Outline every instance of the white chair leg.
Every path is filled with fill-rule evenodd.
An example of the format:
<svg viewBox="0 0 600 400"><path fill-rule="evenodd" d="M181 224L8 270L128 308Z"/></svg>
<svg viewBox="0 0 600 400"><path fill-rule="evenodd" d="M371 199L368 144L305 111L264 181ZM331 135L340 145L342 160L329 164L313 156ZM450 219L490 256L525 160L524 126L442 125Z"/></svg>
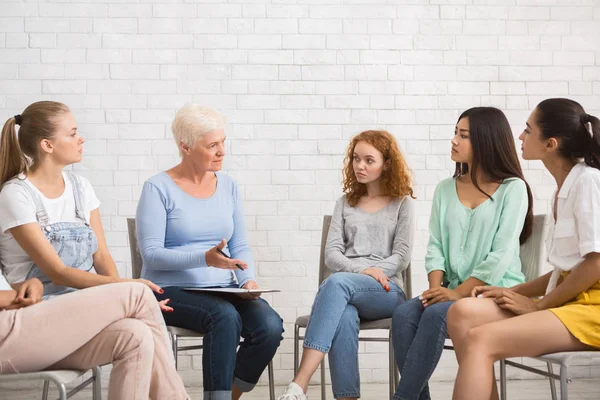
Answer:
<svg viewBox="0 0 600 400"><path fill-rule="evenodd" d="M557 400L557 396L555 380L554 379L549 377L549 379L548 377L550 387L551 395L552 400ZM549 375L550 374L554 374L552 362L546 362Z"/></svg>
<svg viewBox="0 0 600 400"><path fill-rule="evenodd" d="M269 386L269 390L270 400L275 400L275 389L274 382L275 384L274 377L273 364L272 360L271 360L268 365L268 372Z"/></svg>
<svg viewBox="0 0 600 400"><path fill-rule="evenodd" d="M500 360L499 364L500 376L500 399L503 400L507 400L507 387L506 366L506 361L504 360Z"/></svg>
<svg viewBox="0 0 600 400"><path fill-rule="evenodd" d="M321 398L322 400L326 400L327 396L326 393L326 375L325 362L325 358L321 363Z"/></svg>
<svg viewBox="0 0 600 400"><path fill-rule="evenodd" d="M567 366L563 365L561 365L560 370L560 382L561 396L561 400L568 400L568 387Z"/></svg>
<svg viewBox="0 0 600 400"><path fill-rule="evenodd" d="M93 391L92 398L94 400L101 400L102 398L101 383L101 369L98 365L98 367L94 367L92 370L93 380L92 387Z"/></svg>
<svg viewBox="0 0 600 400"><path fill-rule="evenodd" d="M174 334L171 334L172 348L173 353L174 357L175 365L177 371L178 368L178 336Z"/></svg>
<svg viewBox="0 0 600 400"><path fill-rule="evenodd" d="M68 399L67 395L67 391L66 387L64 383L59 383L61 384L57 384L58 389L59 393L59 400L66 400Z"/></svg>
<svg viewBox="0 0 600 400"><path fill-rule="evenodd" d="M297 374L299 366L299 333L300 327L297 325L295 325L294 336L294 378L296 374Z"/></svg>
<svg viewBox="0 0 600 400"><path fill-rule="evenodd" d="M395 383L395 370L394 366L395 364L395 360L393 344L392 337L391 338L392 333L389 329L388 349L389 355L388 354L389 362L389 396L390 400L393 400L393 396L395 392L396 388Z"/></svg>
<svg viewBox="0 0 600 400"><path fill-rule="evenodd" d="M42 400L48 400L49 388L50 381L46 380L45 379L43 387Z"/></svg>

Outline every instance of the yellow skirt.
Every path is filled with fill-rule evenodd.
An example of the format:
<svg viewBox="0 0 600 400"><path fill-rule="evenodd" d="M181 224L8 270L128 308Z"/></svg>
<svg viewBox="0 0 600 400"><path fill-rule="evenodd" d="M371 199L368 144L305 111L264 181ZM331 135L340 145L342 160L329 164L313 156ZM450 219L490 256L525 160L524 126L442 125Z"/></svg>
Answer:
<svg viewBox="0 0 600 400"><path fill-rule="evenodd" d="M548 309L557 316L570 332L574 336L583 343L600 349L600 281L582 293L573 300L560 307Z"/></svg>

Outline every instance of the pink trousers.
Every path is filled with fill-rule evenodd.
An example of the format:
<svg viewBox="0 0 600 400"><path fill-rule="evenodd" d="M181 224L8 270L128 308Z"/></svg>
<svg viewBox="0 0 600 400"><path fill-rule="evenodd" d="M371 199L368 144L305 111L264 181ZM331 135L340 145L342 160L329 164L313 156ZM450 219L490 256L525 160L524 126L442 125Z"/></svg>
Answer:
<svg viewBox="0 0 600 400"><path fill-rule="evenodd" d="M141 283L118 283L90 288L59 296L22 309L0 311L0 374L38 371L46 369L88 369L95 366L112 363L108 400L180 400L189 399L182 381L175 368L173 357L162 316L155 298L150 289Z"/></svg>

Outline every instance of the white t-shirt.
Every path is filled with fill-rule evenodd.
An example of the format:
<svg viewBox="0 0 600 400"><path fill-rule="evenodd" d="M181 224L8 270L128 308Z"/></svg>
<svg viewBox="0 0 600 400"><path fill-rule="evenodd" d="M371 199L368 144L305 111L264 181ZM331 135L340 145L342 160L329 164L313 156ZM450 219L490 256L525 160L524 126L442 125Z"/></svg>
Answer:
<svg viewBox="0 0 600 400"><path fill-rule="evenodd" d="M27 253L22 249L8 230L12 228L30 223L37 222L35 201L27 190L18 184L11 184L5 186L0 192L0 260L2 271L8 282L14 283L23 281L33 263ZM48 215L50 224L61 222L77 222L75 201L72 184L64 171L63 176L65 184L65 190L62 195L57 198L51 199L46 198L28 179L24 180L40 197ZM83 200L82 205L86 221L90 222L90 212L98 208L100 203L89 181L78 175L83 193ZM14 179L24 179L23 175Z"/></svg>

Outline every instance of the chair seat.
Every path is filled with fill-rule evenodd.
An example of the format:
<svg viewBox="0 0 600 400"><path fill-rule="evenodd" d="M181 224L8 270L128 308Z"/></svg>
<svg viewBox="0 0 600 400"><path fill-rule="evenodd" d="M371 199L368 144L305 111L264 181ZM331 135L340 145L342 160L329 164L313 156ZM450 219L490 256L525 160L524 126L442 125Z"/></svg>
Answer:
<svg viewBox="0 0 600 400"><path fill-rule="evenodd" d="M575 351L576 352L561 352L548 354L533 358L541 361L554 363L562 365L569 365L573 360L578 359L591 359L596 358L600 359L600 351L583 351L579 352Z"/></svg>
<svg viewBox="0 0 600 400"><path fill-rule="evenodd" d="M295 324L296 325L302 328L306 328L307 327L310 315L305 315L297 318Z"/></svg>
<svg viewBox="0 0 600 400"><path fill-rule="evenodd" d="M90 370L53 370L51 371L43 371L26 373L8 374L0 374L0 383L4 382L32 380L49 380L66 384L75 380L87 373Z"/></svg>
<svg viewBox="0 0 600 400"><path fill-rule="evenodd" d="M204 334L202 333L187 329L178 327L171 326L167 326L167 328L168 332L174 335L180 336L191 337L196 337L200 338L204 336Z"/></svg>
<svg viewBox="0 0 600 400"><path fill-rule="evenodd" d="M360 330L366 330L387 329L391 329L392 321L391 317L385 319L370 321L364 321L360 323ZM297 318L295 324L301 328L306 328L308 324L309 319L310 315L305 315Z"/></svg>
<svg viewBox="0 0 600 400"><path fill-rule="evenodd" d="M360 330L366 330L387 329L391 329L392 323L392 318L387 318L383 319L370 321L362 321L360 324Z"/></svg>

